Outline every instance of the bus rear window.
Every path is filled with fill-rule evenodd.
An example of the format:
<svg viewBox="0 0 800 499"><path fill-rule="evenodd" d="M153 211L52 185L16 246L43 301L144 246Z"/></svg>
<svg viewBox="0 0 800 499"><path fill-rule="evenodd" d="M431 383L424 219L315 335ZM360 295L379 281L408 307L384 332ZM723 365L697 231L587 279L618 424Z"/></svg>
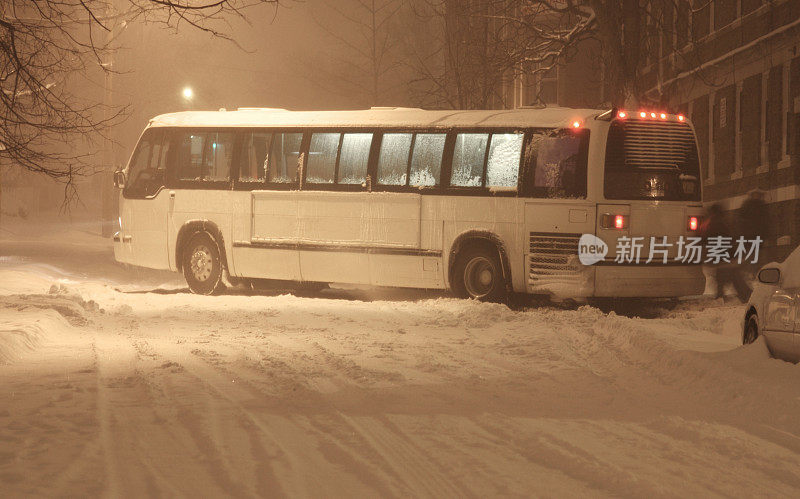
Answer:
<svg viewBox="0 0 800 499"><path fill-rule="evenodd" d="M700 201L700 170L696 142L689 123L649 121L630 119L626 121L614 121L610 127L606 151L604 182L604 194L607 199Z"/></svg>

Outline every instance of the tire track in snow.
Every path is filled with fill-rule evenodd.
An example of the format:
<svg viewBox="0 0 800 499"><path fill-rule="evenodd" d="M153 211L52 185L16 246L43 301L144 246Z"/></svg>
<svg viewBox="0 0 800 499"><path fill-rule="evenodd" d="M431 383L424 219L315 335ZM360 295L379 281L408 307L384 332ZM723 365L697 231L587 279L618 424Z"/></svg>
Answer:
<svg viewBox="0 0 800 499"><path fill-rule="evenodd" d="M340 450L348 454L352 463L357 467L356 474L363 477L365 464L373 470L368 473L368 481L374 485L381 480L375 473L388 474L401 484L404 490L403 495L409 494L426 497L441 497L462 495L466 492L454 484L437 463L433 461L398 428L392 425L385 418L377 419L370 417L351 417L344 414L324 398L313 392L303 391L302 396L313 397L312 411L322 414L309 416L303 420L309 425L304 431L313 431L316 438L322 441L333 439ZM250 373L244 373L233 364L209 364L201 359L209 368L217 371L227 379L236 377L236 384L249 390L254 397L274 396L251 384ZM335 355L329 350L315 343L314 350L325 357L324 364L333 370L325 375L335 375L337 369L343 366L348 367L351 363L329 362L328 355ZM319 423L321 418L334 422L334 425ZM364 462L364 455L369 455L374 460L370 463ZM287 347L283 347L284 351L300 353ZM358 444L354 445L352 435L357 436ZM310 408L306 402L300 410ZM377 463L384 464L375 471Z"/></svg>
<svg viewBox="0 0 800 499"><path fill-rule="evenodd" d="M341 497L360 495L374 495L375 491L342 469L341 465L327 461L318 451L319 442L304 416L289 418L280 414L280 408L264 402L264 393L240 379L237 383L231 379L230 374L193 354L189 347L161 342L157 352L160 356L177 362L218 397L227 401L227 406L240 412L257 428L260 439L265 447L277 450L271 454L282 459L272 459L275 465L274 475L281 478L280 484L287 495L302 495L306 496L331 495Z"/></svg>
<svg viewBox="0 0 800 499"><path fill-rule="evenodd" d="M170 404L168 400L159 403L144 375L141 354L131 339L131 332L124 334L100 332L94 335L97 348L98 408L105 467L106 494L115 497L135 491L139 494L148 495L163 493L174 495L192 490L197 494L237 490L233 480L219 480L214 467L207 463L198 463L191 459L194 450L186 445L186 439L175 438L174 428L182 428L181 421L176 418L165 422L158 410L159 405ZM210 477L218 483L207 482L205 477Z"/></svg>

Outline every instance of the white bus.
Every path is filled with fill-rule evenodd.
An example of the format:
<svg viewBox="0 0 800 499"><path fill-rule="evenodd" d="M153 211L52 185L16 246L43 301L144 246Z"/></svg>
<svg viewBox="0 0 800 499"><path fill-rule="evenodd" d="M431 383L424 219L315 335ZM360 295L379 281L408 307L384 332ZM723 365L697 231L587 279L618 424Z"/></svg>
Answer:
<svg viewBox="0 0 800 499"><path fill-rule="evenodd" d="M432 111L403 108L376 108L360 111L299 112L250 108L233 111L172 113L153 118L144 131L126 168L114 176L120 188L120 229L113 242L118 262L182 272L192 292L211 295L223 289L226 275L233 281L278 280L314 284L334 283L452 290L457 296L499 301L511 292L547 295L558 300L597 297L673 297L703 293L704 279L700 265L685 265L673 258L663 264L616 263L614 257L618 236L691 236L702 210L700 169L694 131L683 115L559 108L482 111ZM578 258L578 241L583 234L592 234L608 243L608 255L595 265L582 265Z"/></svg>

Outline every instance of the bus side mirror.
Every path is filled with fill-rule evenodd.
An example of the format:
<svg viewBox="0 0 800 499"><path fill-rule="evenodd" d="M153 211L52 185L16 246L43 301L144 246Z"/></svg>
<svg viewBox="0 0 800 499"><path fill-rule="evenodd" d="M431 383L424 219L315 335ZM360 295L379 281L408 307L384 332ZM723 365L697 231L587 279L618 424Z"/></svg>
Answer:
<svg viewBox="0 0 800 499"><path fill-rule="evenodd" d="M776 284L780 281L781 275L781 271L777 268L767 268L761 270L758 274L758 278L759 282L766 284Z"/></svg>
<svg viewBox="0 0 800 499"><path fill-rule="evenodd" d="M114 186L121 189L125 187L125 175L124 171L120 170L118 170L114 172L113 180L114 178Z"/></svg>

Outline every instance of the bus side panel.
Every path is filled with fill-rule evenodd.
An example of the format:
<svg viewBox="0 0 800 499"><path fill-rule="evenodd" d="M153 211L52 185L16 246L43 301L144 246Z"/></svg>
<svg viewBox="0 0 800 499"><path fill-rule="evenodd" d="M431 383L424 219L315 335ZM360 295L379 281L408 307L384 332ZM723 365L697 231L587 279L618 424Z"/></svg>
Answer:
<svg viewBox="0 0 800 499"><path fill-rule="evenodd" d="M296 192L299 200L298 213L299 258L302 280L318 282L335 282L357 284L370 284L370 278L367 248L370 225L367 193L311 191Z"/></svg>
<svg viewBox="0 0 800 499"><path fill-rule="evenodd" d="M232 258L236 276L243 277L295 280L301 280L299 259L296 245L298 238L298 199L296 191L253 191L244 193L246 197L235 203L234 226Z"/></svg>
<svg viewBox="0 0 800 499"><path fill-rule="evenodd" d="M448 284L451 276L447 276L447 270L450 266L450 253L454 243L458 237L471 232L488 233L498 238L504 246L511 270L512 285L515 290L519 289L519 284L521 277L519 263L522 251L519 242L519 214L518 209L519 199L515 197L450 196L440 198L442 204L437 210L443 220L443 268Z"/></svg>
<svg viewBox="0 0 800 499"><path fill-rule="evenodd" d="M520 239L525 241L525 271L528 292L536 294L546 294L556 298L572 298L587 297L593 295L594 277L594 267L581 265L578 255L578 244L582 234L594 234L596 210L594 205L584 200L541 199L526 201L524 206L525 232Z"/></svg>
<svg viewBox="0 0 800 499"><path fill-rule="evenodd" d="M188 221L205 220L211 222L217 226L224 240L225 254L230 255L232 250L231 209L232 205L231 198L231 191L214 189L173 189L160 193L165 196L169 196L169 252L170 264L171 268L176 254L177 237L180 230Z"/></svg>
<svg viewBox="0 0 800 499"><path fill-rule="evenodd" d="M132 239L132 226L130 226L130 222L132 214L131 210L131 206L127 199L122 195L122 190L120 190L119 197L120 229L114 240L114 252L115 260L121 263L132 264L136 264L133 258Z"/></svg>
<svg viewBox="0 0 800 499"><path fill-rule="evenodd" d="M369 269L372 285L381 286L416 287L439 287L435 275L426 279L421 241L421 217L423 198L433 197L412 193L399 193L380 192L368 194L368 219Z"/></svg>

